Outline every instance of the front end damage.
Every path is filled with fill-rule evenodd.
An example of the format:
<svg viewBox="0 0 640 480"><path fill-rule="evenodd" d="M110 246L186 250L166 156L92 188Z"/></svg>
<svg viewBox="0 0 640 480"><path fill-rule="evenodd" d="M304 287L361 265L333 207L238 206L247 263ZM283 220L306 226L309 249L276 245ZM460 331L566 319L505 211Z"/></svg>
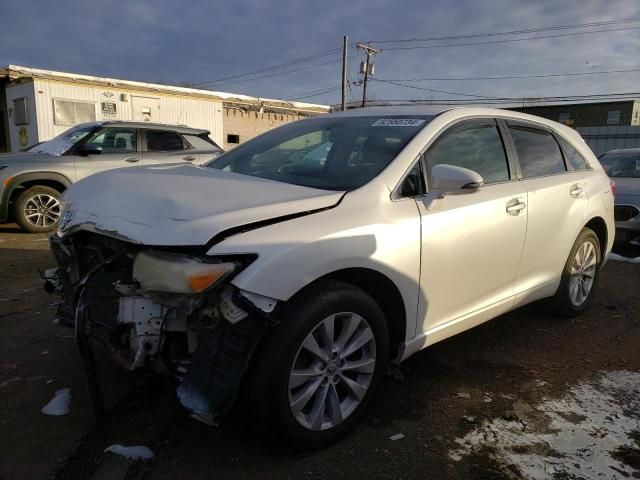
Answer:
<svg viewBox="0 0 640 480"><path fill-rule="evenodd" d="M218 258L206 256L204 250L196 247L172 248L142 246L93 232L80 231L62 238L54 234L50 242L58 267L44 272L45 288L62 296L57 312L57 321L75 327L76 338L83 360L96 415L100 421L104 411L92 348L98 345L126 369L151 368L159 372L173 375L180 380L177 392L180 401L196 418L210 423L230 408L254 350L270 324L275 322L276 300L240 290L231 284L231 279L256 258L251 255L235 255Z"/></svg>

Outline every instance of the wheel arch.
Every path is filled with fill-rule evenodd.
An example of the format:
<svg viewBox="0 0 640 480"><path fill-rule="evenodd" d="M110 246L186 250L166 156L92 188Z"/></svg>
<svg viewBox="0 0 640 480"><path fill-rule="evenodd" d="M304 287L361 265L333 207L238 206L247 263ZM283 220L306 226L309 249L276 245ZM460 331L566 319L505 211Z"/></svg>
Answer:
<svg viewBox="0 0 640 480"><path fill-rule="evenodd" d="M604 259L607 250L608 240L609 239L608 234L607 224L603 218L599 216L595 216L588 221L584 227L593 230L598 237L600 243L601 257Z"/></svg>
<svg viewBox="0 0 640 480"><path fill-rule="evenodd" d="M61 193L69 187L72 183L67 177L61 174L53 172L38 172L36 173L27 173L15 176L3 194L3 197L0 203L3 211L0 211L0 218L9 218L12 213L10 209L10 205L15 203L18 196L26 189L37 185L47 186L56 190Z"/></svg>
<svg viewBox="0 0 640 480"><path fill-rule="evenodd" d="M390 346L390 358L397 358L401 347L405 343L407 326L407 317L404 300L397 285L386 275L374 269L362 267L351 267L328 273L306 285L297 293L312 287L318 282L329 279L342 281L361 289L371 296L383 311L389 332Z"/></svg>

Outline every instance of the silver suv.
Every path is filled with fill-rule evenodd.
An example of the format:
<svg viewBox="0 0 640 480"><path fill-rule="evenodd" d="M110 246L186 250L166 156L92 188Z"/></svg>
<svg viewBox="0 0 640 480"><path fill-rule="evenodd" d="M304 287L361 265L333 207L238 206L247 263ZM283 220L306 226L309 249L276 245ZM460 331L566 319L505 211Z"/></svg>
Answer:
<svg viewBox="0 0 640 480"><path fill-rule="evenodd" d="M34 233L50 231L56 229L60 216L60 194L73 183L96 172L134 165L184 162L202 164L219 156L223 151L209 136L209 131L200 129L142 122L105 121L79 124L50 140L39 144L22 153L0 155L0 222L13 220L25 230Z"/></svg>

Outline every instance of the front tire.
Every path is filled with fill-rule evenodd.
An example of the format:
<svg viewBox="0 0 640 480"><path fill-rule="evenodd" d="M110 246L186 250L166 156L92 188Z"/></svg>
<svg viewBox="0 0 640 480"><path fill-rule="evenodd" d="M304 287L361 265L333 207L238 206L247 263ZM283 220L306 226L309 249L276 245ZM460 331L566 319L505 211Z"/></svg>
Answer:
<svg viewBox="0 0 640 480"><path fill-rule="evenodd" d="M553 312L561 316L570 318L580 315L586 310L592 299L598 281L602 260L600 242L594 231L588 228L583 228L573 246L564 268L560 285L555 295L552 299Z"/></svg>
<svg viewBox="0 0 640 480"><path fill-rule="evenodd" d="M387 326L383 313L378 304L362 290L345 283L336 281L323 281L297 295L285 305L281 324L266 337L254 363L255 367L252 377L252 407L256 408L262 422L276 430L286 442L300 450L316 450L334 442L352 429L385 375L389 357L389 342Z"/></svg>
<svg viewBox="0 0 640 480"><path fill-rule="evenodd" d="M15 203L14 216L16 223L24 230L30 233L45 233L56 229L58 225L61 213L60 202L60 192L50 187L41 185L37 185L27 189L19 195Z"/></svg>

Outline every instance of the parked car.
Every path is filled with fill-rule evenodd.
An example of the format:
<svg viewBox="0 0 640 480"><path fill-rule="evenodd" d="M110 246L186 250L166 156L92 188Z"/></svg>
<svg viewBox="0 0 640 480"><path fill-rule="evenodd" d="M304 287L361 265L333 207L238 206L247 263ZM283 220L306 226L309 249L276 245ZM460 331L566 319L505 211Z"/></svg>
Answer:
<svg viewBox="0 0 640 480"><path fill-rule="evenodd" d="M0 223L12 219L26 231L35 233L55 230L60 217L60 194L73 183L96 172L140 164L149 165L163 163L188 162L196 164L206 163L223 152L209 136L209 132L205 130L143 122L104 121L80 124L48 141L37 144L26 152L0 155Z"/></svg>
<svg viewBox="0 0 640 480"><path fill-rule="evenodd" d="M640 241L640 147L631 149L624 149L612 150L600 157L600 161L607 174L615 181L616 186L614 207L616 226L616 238L623 242Z"/></svg>
<svg viewBox="0 0 640 480"><path fill-rule="evenodd" d="M229 410L243 381L251 414L300 448L316 448L334 441L351 429L385 376L389 362L399 363L420 350L527 303L546 298L559 316L578 316L588 307L614 236L613 195L608 177L587 145L574 130L552 121L510 111L466 107L443 111L389 107L343 112L287 124L249 141L202 168L186 165L124 169L96 174L70 187L65 194L63 219L50 244L59 266L45 273L48 290L62 293L59 320L74 324L90 378L94 379L89 339L98 339L128 370L157 364L183 378L177 390L180 401L195 417L208 422ZM325 156L311 161L295 152L330 142ZM100 398L92 379L93 398Z"/></svg>

